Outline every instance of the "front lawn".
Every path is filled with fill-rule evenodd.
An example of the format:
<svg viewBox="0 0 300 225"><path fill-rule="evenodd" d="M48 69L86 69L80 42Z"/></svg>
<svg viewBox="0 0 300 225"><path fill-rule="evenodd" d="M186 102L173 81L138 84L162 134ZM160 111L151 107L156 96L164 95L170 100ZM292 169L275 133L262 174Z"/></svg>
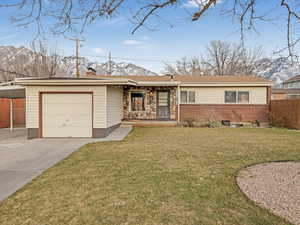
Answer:
<svg viewBox="0 0 300 225"><path fill-rule="evenodd" d="M191 225L195 224L214 225L243 225L247 224L274 225L289 224L282 219L271 214L255 205L242 194L235 183L235 176L240 169L249 165L268 161L287 160L300 160L300 132L277 129L243 129L173 128L137 128L122 142L93 143L85 146L57 165L47 171L3 202L0 206L0 224L7 225L31 224L40 225L80 224L85 225L158 225L162 224L177 225Z"/></svg>

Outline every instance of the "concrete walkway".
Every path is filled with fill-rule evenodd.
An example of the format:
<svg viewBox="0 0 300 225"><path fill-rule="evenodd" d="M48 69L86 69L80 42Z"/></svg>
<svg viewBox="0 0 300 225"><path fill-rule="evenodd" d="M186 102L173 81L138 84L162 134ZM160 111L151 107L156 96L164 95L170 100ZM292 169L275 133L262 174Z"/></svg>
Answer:
<svg viewBox="0 0 300 225"><path fill-rule="evenodd" d="M85 144L93 142L112 141L120 141L124 139L132 129L132 126L120 127L112 132L110 135L105 138L94 139L90 138L72 138L50 139L40 139L26 140L26 129L15 129L12 133L7 129L0 129L0 202L15 192L27 183L47 169L60 161Z"/></svg>

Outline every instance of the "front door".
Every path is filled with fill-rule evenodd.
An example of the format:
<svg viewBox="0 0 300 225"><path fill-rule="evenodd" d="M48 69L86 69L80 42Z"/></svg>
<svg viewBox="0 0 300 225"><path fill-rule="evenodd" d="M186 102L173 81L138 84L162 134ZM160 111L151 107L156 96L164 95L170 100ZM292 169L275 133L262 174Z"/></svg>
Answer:
<svg viewBox="0 0 300 225"><path fill-rule="evenodd" d="M170 119L170 95L169 91L157 91L157 119L166 119L164 120Z"/></svg>

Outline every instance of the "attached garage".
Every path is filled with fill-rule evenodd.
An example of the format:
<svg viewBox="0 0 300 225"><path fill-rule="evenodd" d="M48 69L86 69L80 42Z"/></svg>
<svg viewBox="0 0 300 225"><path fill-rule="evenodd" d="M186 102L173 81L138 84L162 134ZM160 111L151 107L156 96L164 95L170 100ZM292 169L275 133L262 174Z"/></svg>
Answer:
<svg viewBox="0 0 300 225"><path fill-rule="evenodd" d="M41 114L42 126L42 137L92 137L92 98L92 93L41 93L42 105Z"/></svg>
<svg viewBox="0 0 300 225"><path fill-rule="evenodd" d="M87 138L91 137L96 138L101 138L106 136L120 125L123 115L123 85L136 85L136 82L126 79L114 79L80 78L76 79L72 78L29 78L27 79L19 79L16 82L26 87L26 126L29 139L34 138L57 138L82 137Z"/></svg>

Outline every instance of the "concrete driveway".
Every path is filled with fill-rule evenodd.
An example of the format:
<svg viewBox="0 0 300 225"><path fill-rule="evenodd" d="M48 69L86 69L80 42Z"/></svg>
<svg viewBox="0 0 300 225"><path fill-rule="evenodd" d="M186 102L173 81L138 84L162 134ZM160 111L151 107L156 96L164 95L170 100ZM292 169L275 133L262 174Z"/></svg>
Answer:
<svg viewBox="0 0 300 225"><path fill-rule="evenodd" d="M116 141L123 140L131 130L131 127L120 127L111 133L108 137L99 139L85 138L40 139L26 140L26 130L21 128L15 129L12 133L7 129L0 129L0 201L5 199L31 180L39 175L44 171L57 163L82 146L87 143L98 141Z"/></svg>

